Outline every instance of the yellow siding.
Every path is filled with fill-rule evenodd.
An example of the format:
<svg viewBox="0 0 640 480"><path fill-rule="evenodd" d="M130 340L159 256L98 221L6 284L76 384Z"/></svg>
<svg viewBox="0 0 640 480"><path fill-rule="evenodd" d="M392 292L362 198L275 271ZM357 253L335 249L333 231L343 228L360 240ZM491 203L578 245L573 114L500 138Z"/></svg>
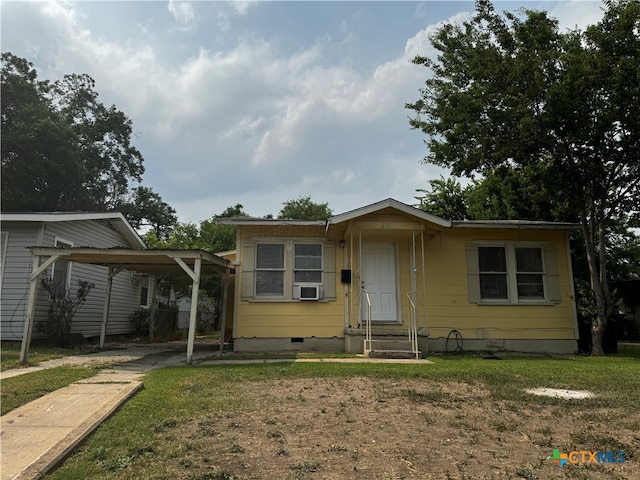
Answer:
<svg viewBox="0 0 640 480"><path fill-rule="evenodd" d="M333 302L291 302L275 303L243 302L239 305L236 337L321 337L325 338L337 336L342 338L344 329L344 311L343 304L339 301Z"/></svg>
<svg viewBox="0 0 640 480"><path fill-rule="evenodd" d="M426 258L426 305L419 320L420 325L428 329L432 338L446 336L453 329L460 331L465 338L558 339L574 339L575 335L572 303L569 279L569 268L564 231L544 231L458 228L445 231L425 242ZM539 241L553 244L556 250L561 294L561 303L556 305L478 305L469 303L467 295L467 271L465 251L466 244L480 240L501 241ZM420 288L424 288L420 279Z"/></svg>
<svg viewBox="0 0 640 480"><path fill-rule="evenodd" d="M465 338L554 339L575 339L574 309L571 297L565 230L540 231L527 229L451 228L438 233L424 233L425 257L423 261L420 230L415 230L415 274L411 262L413 230L406 230L407 217L388 215L383 219L364 217L351 223L345 231L330 234L330 239L336 242L336 297L335 301L305 302L262 302L242 301L236 293L236 322L234 336L247 338L302 337L343 337L345 322L345 292L340 280L340 271L344 268L343 257L347 254L346 268L352 268L349 324L356 327L359 313L357 299L360 282L358 275L359 242L395 242L399 276L398 289L402 325L385 325L385 328L405 329L410 315L409 303L406 295L412 288L412 277L415 283L418 308L417 313L418 327L430 331L430 338L446 337L452 329L457 329ZM554 245L556 252L561 295L561 303L554 305L477 305L468 302L466 244L482 240L491 241L529 242L536 241ZM241 240L257 237L321 237L325 234L321 227L275 226L242 227ZM376 230L371 226L382 220L394 228ZM341 249L337 243L344 238L346 246ZM414 220L410 227L420 227L421 223ZM237 284L236 292L241 292L242 286ZM241 263L241 248L237 254ZM423 262L426 281L423 278Z"/></svg>

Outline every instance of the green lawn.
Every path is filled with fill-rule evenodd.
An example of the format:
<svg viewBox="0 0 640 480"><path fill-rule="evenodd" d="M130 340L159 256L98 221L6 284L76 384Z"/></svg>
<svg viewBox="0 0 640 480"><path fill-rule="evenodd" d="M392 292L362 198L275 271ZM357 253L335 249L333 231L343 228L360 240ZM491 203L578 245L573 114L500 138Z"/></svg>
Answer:
<svg viewBox="0 0 640 480"><path fill-rule="evenodd" d="M98 350L98 348L66 348L52 347L46 344L33 341L29 349L27 366L32 366L47 360L55 359L73 355L91 353ZM21 343L13 341L14 342L2 342L0 349L1 353L0 360L0 371L3 371L20 367L21 365L19 360Z"/></svg>
<svg viewBox="0 0 640 480"><path fill-rule="evenodd" d="M59 367L30 373L10 378L5 379L0 382L1 393L0 414L2 415L18 407L56 390L65 387L74 382L96 375L100 369L94 366L92 367Z"/></svg>
<svg viewBox="0 0 640 480"><path fill-rule="evenodd" d="M621 418L640 412L640 344L620 345L620 355L607 357L523 358L484 359L478 355L442 356L432 357L433 364L408 365L404 364L287 363L167 368L151 372L145 378L145 388L99 429L65 464L46 478L53 479L155 479L182 478L196 480L235 479L231 473L209 468L208 473L189 473L173 452L177 449L169 430L207 415L222 416L236 414L253 407L235 390L243 382L284 382L297 378L321 378L340 379L358 376L399 380L411 379L469 383L486 386L494 400L507 400L522 405L572 410L606 409ZM598 395L594 398L583 400L562 400L524 394L524 388L540 386L567 389L590 390ZM193 445L183 445L179 448L196 448L195 438Z"/></svg>

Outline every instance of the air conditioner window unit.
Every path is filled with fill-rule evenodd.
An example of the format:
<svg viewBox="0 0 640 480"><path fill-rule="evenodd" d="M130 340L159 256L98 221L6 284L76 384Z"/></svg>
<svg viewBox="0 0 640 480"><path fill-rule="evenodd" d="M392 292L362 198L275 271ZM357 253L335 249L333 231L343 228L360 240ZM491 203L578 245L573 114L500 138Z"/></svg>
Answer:
<svg viewBox="0 0 640 480"><path fill-rule="evenodd" d="M319 286L300 286L299 297L301 301L305 300L308 301L319 300Z"/></svg>

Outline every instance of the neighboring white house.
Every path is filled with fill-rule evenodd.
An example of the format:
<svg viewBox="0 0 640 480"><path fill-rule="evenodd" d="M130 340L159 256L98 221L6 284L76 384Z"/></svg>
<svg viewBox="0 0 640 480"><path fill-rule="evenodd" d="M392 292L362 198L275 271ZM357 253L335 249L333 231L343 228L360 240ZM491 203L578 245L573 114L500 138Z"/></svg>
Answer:
<svg viewBox="0 0 640 480"><path fill-rule="evenodd" d="M133 249L145 249L145 244L121 213L70 213L56 212L52 213L3 213L1 217L0 234L1 323L0 336L1 340L21 340L26 316L30 277L34 258L28 247L80 247L103 248L123 247ZM87 338L100 336L108 273L107 267L58 260L47 273L59 288L75 293L79 280L91 281L95 286L74 319L72 333L81 333ZM107 335L132 333L135 327L130 317L132 313L148 303L147 291L144 284L147 278L136 272L122 271L113 277L112 291ZM36 303L35 324L46 321L48 309L48 294L40 284ZM42 337L38 330L34 327L34 338Z"/></svg>

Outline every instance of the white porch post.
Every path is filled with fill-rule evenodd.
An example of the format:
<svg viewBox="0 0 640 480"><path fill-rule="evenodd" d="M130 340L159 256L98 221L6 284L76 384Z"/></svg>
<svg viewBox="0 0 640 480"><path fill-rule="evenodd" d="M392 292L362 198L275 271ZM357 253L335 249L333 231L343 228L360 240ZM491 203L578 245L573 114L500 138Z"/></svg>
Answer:
<svg viewBox="0 0 640 480"><path fill-rule="evenodd" d="M101 329L100 344L100 348L104 348L106 335L108 317L110 306L110 301L112 289L112 284L114 276L122 270L114 267L109 267L108 272L107 284L106 288L104 304L103 312L103 316Z"/></svg>
<svg viewBox="0 0 640 480"><path fill-rule="evenodd" d="M60 258L60 255L56 255L49 257L41 266L40 263L41 257L38 255L34 255L32 273L30 279L30 288L27 306L27 315L25 319L20 355L20 362L23 364L27 362L28 352L31 339L34 321L37 295L38 280L42 272L46 270L51 265Z"/></svg>
<svg viewBox="0 0 640 480"><path fill-rule="evenodd" d="M224 274L223 278L222 293L222 302L220 315L221 319L220 325L221 333L219 351L223 352L224 346L226 325L227 309L228 294L229 284L229 274Z"/></svg>
<svg viewBox="0 0 640 480"><path fill-rule="evenodd" d="M188 336L187 355L187 364L190 365L194 347L197 313L197 306L199 290L201 263L201 258L196 258L195 260L193 281L191 303L190 319Z"/></svg>

